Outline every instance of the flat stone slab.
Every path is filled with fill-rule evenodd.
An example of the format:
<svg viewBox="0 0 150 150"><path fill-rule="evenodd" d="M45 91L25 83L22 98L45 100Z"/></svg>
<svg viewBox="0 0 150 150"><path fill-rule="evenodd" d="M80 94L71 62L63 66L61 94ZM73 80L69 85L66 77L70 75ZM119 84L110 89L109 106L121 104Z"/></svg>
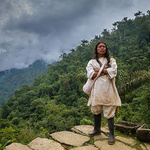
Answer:
<svg viewBox="0 0 150 150"><path fill-rule="evenodd" d="M108 127L102 127L101 130L104 134L109 135L109 131Z"/></svg>
<svg viewBox="0 0 150 150"><path fill-rule="evenodd" d="M59 132L56 132L49 135L53 137L52 138L60 142L61 143L68 145L75 146L80 146L86 142L90 140L90 138L86 136L85 136L75 133L67 131L63 131Z"/></svg>
<svg viewBox="0 0 150 150"><path fill-rule="evenodd" d="M146 146L147 150L150 150L150 144L146 143L143 144Z"/></svg>
<svg viewBox="0 0 150 150"><path fill-rule="evenodd" d="M13 143L5 147L5 150L31 150L29 147L20 143Z"/></svg>
<svg viewBox="0 0 150 150"><path fill-rule="evenodd" d="M114 145L109 145L107 140L103 140L105 141L97 141L93 143L101 150L136 150L136 149L126 145L118 141L116 141Z"/></svg>
<svg viewBox="0 0 150 150"><path fill-rule="evenodd" d="M70 150L100 150L92 145L87 145L89 146L83 146L72 149Z"/></svg>
<svg viewBox="0 0 150 150"><path fill-rule="evenodd" d="M146 143L142 143L144 144L140 144L140 145L142 149L143 150L150 150L150 144Z"/></svg>
<svg viewBox="0 0 150 150"><path fill-rule="evenodd" d="M29 143L29 147L36 150L64 150L64 149L61 145L60 143L55 142L55 141L44 138L39 138L39 137L35 139ZM20 150L22 150L21 148Z"/></svg>
<svg viewBox="0 0 150 150"><path fill-rule="evenodd" d="M137 143L136 142L135 140L131 138L127 138L119 136L116 136L115 139L128 144L132 146L133 146Z"/></svg>
<svg viewBox="0 0 150 150"><path fill-rule="evenodd" d="M108 138L105 134L101 133L102 134L93 136L94 140L94 141L102 139L108 139Z"/></svg>
<svg viewBox="0 0 150 150"><path fill-rule="evenodd" d="M71 130L77 133L82 134L88 135L90 131L91 132L92 131L94 127L91 125L77 125L79 126L74 126Z"/></svg>
<svg viewBox="0 0 150 150"><path fill-rule="evenodd" d="M74 126L71 130L74 132L81 134L83 134L88 135L89 133L89 132L93 131L94 127L91 125L77 125L79 126ZM106 127L102 127L101 130L104 134L109 135L109 129Z"/></svg>

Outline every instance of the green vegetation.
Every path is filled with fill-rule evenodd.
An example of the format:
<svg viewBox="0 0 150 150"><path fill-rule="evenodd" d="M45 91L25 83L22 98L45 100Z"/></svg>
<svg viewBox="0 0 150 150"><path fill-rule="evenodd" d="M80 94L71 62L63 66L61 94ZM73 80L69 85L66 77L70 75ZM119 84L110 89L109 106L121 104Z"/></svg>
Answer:
<svg viewBox="0 0 150 150"><path fill-rule="evenodd" d="M69 54L64 53L59 57L63 58L54 65L48 65L48 74L35 78L31 85L23 85L18 89L14 91L14 96L9 99L0 109L0 146L3 147L9 143L16 141L26 144L34 138L38 136L47 137L49 138L49 133L64 130L70 130L74 125L85 124L92 124L93 118L89 107L87 107L87 102L88 96L82 91L82 87L86 80L86 72L85 68L90 58L91 60L93 53L93 49L98 41L105 41L110 49L110 55L117 60L118 68L118 74L116 79L116 83L123 103L118 116L115 121L124 120L141 124L146 123L149 127L150 123L150 69L150 11L147 11L147 14L141 14L141 12L135 13L135 19L133 20L125 18L121 21L115 22L112 32L107 31L107 29L90 41L84 40L81 41L81 45L77 46L76 49L71 49Z"/></svg>
<svg viewBox="0 0 150 150"><path fill-rule="evenodd" d="M0 73L0 106L2 106L9 98L13 96L14 90L19 88L21 85L26 84L31 84L36 77L47 73L47 64L42 60L38 60L36 61L28 67L23 69L13 69L2 71Z"/></svg>

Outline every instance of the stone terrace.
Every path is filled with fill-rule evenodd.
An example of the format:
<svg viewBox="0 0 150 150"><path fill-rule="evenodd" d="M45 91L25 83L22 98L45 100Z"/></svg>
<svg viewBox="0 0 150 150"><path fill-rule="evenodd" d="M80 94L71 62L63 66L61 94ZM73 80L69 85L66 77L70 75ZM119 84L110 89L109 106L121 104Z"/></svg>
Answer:
<svg viewBox="0 0 150 150"><path fill-rule="evenodd" d="M72 131L66 131L56 132L49 135L53 138L52 139L42 138L39 137L30 142L28 145L24 145L20 143L13 143L5 147L5 150L71 150L69 149L74 150L150 150L150 143L146 143L138 144L135 139L128 136L117 136L115 137L116 141L114 145L108 145L107 139L108 141L108 136L109 132L107 127L103 127L102 130L102 134L91 137L88 136L88 134L92 129L93 131L93 126L89 125L78 125L80 126L75 126L70 130Z"/></svg>

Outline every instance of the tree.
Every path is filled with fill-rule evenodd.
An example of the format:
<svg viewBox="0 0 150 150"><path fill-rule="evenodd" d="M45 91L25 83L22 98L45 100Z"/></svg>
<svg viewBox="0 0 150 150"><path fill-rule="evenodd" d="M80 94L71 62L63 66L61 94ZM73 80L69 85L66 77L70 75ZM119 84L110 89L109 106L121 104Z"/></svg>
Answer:
<svg viewBox="0 0 150 150"><path fill-rule="evenodd" d="M135 18L136 17L140 17L140 16L142 13L142 11L138 11L137 13L134 13Z"/></svg>

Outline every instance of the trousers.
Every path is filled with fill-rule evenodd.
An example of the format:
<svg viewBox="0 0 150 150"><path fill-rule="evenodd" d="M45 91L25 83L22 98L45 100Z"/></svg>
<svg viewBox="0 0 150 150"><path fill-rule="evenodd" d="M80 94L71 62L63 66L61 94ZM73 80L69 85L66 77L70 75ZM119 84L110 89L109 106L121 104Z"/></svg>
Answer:
<svg viewBox="0 0 150 150"><path fill-rule="evenodd" d="M104 117L108 119L113 118L115 115L116 110L116 106L109 106L101 105L97 105L95 106L91 106L91 112L96 115L100 114L103 110Z"/></svg>

